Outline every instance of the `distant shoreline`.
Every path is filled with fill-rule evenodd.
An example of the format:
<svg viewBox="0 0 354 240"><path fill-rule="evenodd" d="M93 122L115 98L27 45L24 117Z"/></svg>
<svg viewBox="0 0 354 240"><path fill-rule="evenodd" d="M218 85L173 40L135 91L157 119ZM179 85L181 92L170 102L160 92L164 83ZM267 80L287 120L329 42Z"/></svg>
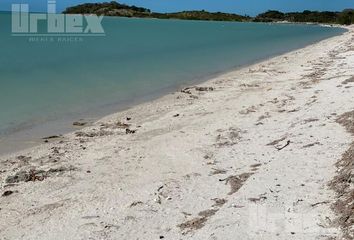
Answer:
<svg viewBox="0 0 354 240"><path fill-rule="evenodd" d="M258 15L253 17L246 15L240 15L233 13L213 12L209 12L196 10L180 12L162 13L151 13L152 15L143 16L131 14L119 14L115 15L109 14L108 15L95 12L76 12L74 8L78 6L73 6L75 7L70 7L63 11L63 14L92 14L103 15L106 17L123 17L132 18L155 19L164 19L193 21L205 21L228 22L234 22L275 23L303 24L326 25L337 25L341 26L354 24L354 10L343 10L343 12L326 12L308 11L314 14L318 14L317 18L321 18L321 15L328 13L334 14L338 14L338 18L334 21L310 21L306 20L306 15L303 15L305 11L303 13L299 12L294 12L284 13L276 11L269 11ZM288 19L281 19L277 18L267 17L271 12L277 12L286 16L288 14L297 14L300 16L299 19L303 18L304 20L293 21ZM341 14L346 14L349 13L349 17L345 20L339 19ZM228 18L218 19L219 14L228 16ZM199 15L204 13L211 16L210 18L204 17ZM31 13L45 13L47 12L41 11L34 11ZM0 11L0 13L10 13L13 11ZM197 15L198 16L193 16L193 14ZM187 16L183 17L183 14Z"/></svg>
<svg viewBox="0 0 354 240"><path fill-rule="evenodd" d="M354 23L354 9L347 9L340 12L334 12L324 11L322 12L306 10L302 12L291 12L285 13L275 10L271 10L261 13L254 17L232 13L216 12L210 12L203 10L191 10L178 12L164 13L154 12L147 8L126 5L114 1L109 3L87 3L81 4L67 8L63 13L70 14L92 14L108 16L134 17L141 18L173 19L190 20L221 21L250 22L272 22L285 21L297 23L298 22L305 23L309 22L314 23L350 25Z"/></svg>

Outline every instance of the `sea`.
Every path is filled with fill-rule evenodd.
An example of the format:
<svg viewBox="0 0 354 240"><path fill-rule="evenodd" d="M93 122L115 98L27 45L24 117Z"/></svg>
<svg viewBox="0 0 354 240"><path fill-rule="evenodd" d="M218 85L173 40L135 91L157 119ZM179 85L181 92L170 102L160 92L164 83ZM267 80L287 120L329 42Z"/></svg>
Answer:
<svg viewBox="0 0 354 240"><path fill-rule="evenodd" d="M11 13L0 13L0 154L21 146L25 147L32 144L42 137L64 133L73 129L72 122L81 119L92 121L108 114L128 108L136 104L154 99L185 86L195 84L218 74L233 70L274 56L294 50L330 37L342 34L345 29L312 25L222 22L202 21L169 20L104 17L101 23L105 34L83 34L79 35L69 34L14 34L12 30ZM40 22L39 29L44 28L45 24Z"/></svg>

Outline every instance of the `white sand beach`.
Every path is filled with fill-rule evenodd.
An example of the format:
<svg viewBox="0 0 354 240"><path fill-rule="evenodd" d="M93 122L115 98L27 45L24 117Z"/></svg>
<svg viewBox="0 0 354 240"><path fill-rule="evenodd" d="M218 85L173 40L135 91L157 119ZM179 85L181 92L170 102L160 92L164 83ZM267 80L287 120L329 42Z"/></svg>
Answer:
<svg viewBox="0 0 354 240"><path fill-rule="evenodd" d="M143 239L243 240L250 239L353 239L353 178L354 135L354 86L354 26L350 26L346 33L280 56L219 76L200 85L167 95L157 100L136 106L126 111L110 115L85 128L24 151L0 157L0 239L59 239Z"/></svg>

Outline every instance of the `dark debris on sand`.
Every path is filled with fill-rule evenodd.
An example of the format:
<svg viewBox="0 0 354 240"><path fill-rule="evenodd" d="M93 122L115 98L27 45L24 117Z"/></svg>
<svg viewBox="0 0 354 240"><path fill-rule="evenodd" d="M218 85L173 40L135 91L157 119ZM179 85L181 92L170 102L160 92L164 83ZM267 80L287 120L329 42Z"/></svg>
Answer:
<svg viewBox="0 0 354 240"><path fill-rule="evenodd" d="M338 214L338 218L336 219L335 224L341 228L344 234L343 239L354 239L354 141L348 150L343 154L341 159L337 162L336 166L338 169L338 173L336 177L330 182L330 186L337 194L337 200L332 206L333 210ZM354 111L353 111L342 114L337 120L337 122L343 125L349 133L350 132L354 137Z"/></svg>
<svg viewBox="0 0 354 240"><path fill-rule="evenodd" d="M220 209L208 209L210 210L205 210L201 212L198 213L198 217L194 218L183 223L177 226L178 227L183 231L185 231L185 233L188 233L194 230L197 230L203 228L210 217L214 216L218 211Z"/></svg>
<svg viewBox="0 0 354 240"><path fill-rule="evenodd" d="M10 190L5 191L2 195L2 197L6 197L12 195L14 192Z"/></svg>
<svg viewBox="0 0 354 240"><path fill-rule="evenodd" d="M84 132L77 132L74 134L78 137L86 137L91 138L96 137L109 136L113 134L113 132L102 130L98 130L100 131Z"/></svg>
<svg viewBox="0 0 354 240"><path fill-rule="evenodd" d="M48 177L53 176L51 175L63 173L69 171L75 170L77 169L71 166L67 167L61 166L63 167L56 168L52 168L46 171L45 170L41 170L31 169L27 171L23 170L18 172L14 175L10 176L7 177L5 181L8 185L9 184L24 182L28 182L32 181L33 182L38 181L42 181Z"/></svg>
<svg viewBox="0 0 354 240"><path fill-rule="evenodd" d="M248 179L248 178L254 174L255 173L245 173L238 175L234 176L230 176L225 179L220 179L220 181L225 181L225 183L230 185L230 193L229 191L228 195L231 195L237 192L244 184Z"/></svg>

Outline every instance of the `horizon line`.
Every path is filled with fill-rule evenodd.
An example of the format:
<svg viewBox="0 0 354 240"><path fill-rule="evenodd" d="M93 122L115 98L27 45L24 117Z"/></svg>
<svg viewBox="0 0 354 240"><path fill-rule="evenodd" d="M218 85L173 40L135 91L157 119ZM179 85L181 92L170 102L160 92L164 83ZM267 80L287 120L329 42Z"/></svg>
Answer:
<svg viewBox="0 0 354 240"><path fill-rule="evenodd" d="M191 10L172 11L170 12L157 12L152 11L151 13L169 14L170 13L178 13L188 11L205 11L211 13L221 13L234 14L242 16L252 16L250 17L256 16L260 14L265 13L269 11L277 11L283 13L303 13L304 11L319 12L333 12L338 13L342 12L346 10L354 10L354 8L344 8L344 9L337 11L324 10L324 11L317 10L313 10L305 9L301 11L283 11L275 9L270 9L257 13L256 15L242 14L234 12L213 11L201 10L195 10L197 9ZM49 13L46 11L30 11L30 13ZM0 8L0 13L3 12L7 13L11 13L14 11L8 10L1 10ZM59 12L55 14L64 14L63 12Z"/></svg>

